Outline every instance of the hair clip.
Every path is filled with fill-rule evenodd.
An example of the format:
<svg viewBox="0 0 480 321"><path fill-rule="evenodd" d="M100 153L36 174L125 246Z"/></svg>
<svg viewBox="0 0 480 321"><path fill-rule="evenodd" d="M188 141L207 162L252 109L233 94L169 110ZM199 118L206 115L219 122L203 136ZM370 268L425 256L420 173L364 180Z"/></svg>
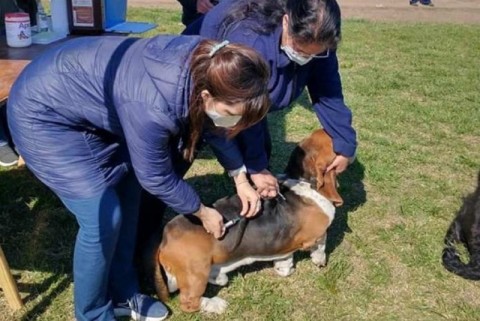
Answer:
<svg viewBox="0 0 480 321"><path fill-rule="evenodd" d="M213 46L210 52L209 51L209 56L210 58L214 56L217 51L222 48L229 44L229 42L228 40L224 40L224 41Z"/></svg>

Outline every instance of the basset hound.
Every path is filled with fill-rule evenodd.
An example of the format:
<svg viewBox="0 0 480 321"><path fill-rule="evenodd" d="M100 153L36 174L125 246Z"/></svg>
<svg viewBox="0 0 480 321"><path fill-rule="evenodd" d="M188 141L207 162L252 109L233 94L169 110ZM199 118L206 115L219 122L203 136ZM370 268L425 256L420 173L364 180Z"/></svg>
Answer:
<svg viewBox="0 0 480 321"><path fill-rule="evenodd" d="M225 236L219 240L206 232L198 218L192 215L178 216L167 223L164 229L162 241L155 254L155 285L158 297L165 302L169 296L169 292L180 291L180 305L182 310L188 312L200 311L205 312L222 313L226 310L227 302L218 297L209 298L203 297L208 283L223 286L228 283L227 273L245 265L258 261L273 261L275 271L282 276L289 276L293 271L293 253L298 250L309 250L314 264L323 267L326 263L325 247L327 229L334 219L335 207L343 204L343 200L337 192L336 183L336 176L333 170L327 173L326 169L335 157L330 137L322 130L316 130L310 136L299 143L292 153L285 172L279 180L281 197L263 200L261 212L251 219L241 219L239 223L229 228ZM213 206L228 220L236 218L241 210L241 203L237 195L217 200Z"/></svg>

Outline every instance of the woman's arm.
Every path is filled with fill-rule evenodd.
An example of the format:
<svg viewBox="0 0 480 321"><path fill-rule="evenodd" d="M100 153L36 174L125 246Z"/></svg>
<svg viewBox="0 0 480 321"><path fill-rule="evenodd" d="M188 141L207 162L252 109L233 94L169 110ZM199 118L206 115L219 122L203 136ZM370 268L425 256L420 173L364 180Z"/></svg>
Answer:
<svg viewBox="0 0 480 321"><path fill-rule="evenodd" d="M348 158L355 156L357 144L356 133L352 125L352 111L345 105L343 96L341 80L338 68L338 62L336 52L332 51L328 58L318 58L313 61L307 86L311 97L314 110L323 127L332 138L335 152Z"/></svg>
<svg viewBox="0 0 480 321"><path fill-rule="evenodd" d="M237 191L242 203L242 210L240 214L249 217L253 216L258 213L259 209L258 205L260 198L259 194L255 191L249 183L246 173L246 168L243 161L243 157L237 142L236 139L227 139L225 135L218 134L210 132L205 132L203 137L213 151L221 165L228 171L230 176L233 178Z"/></svg>
<svg viewBox="0 0 480 321"><path fill-rule="evenodd" d="M138 103L131 103L118 108L118 112L128 148L133 168L139 181L143 188L163 201L177 213L186 214L197 212L200 208L200 198L193 188L175 173L172 161L171 149L177 146L171 146L172 139L177 133L178 129L172 121L165 115L159 112L155 112L155 108L149 108Z"/></svg>

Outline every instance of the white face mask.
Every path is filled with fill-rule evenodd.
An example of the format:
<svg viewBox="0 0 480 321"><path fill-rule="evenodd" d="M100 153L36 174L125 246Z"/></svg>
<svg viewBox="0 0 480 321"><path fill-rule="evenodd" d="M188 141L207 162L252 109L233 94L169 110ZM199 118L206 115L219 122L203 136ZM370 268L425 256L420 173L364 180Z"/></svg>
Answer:
<svg viewBox="0 0 480 321"><path fill-rule="evenodd" d="M283 50L290 60L302 66L306 64L312 60L314 58L312 57L306 57L298 53L292 48L291 47L286 45L284 47L282 44L281 49Z"/></svg>
<svg viewBox="0 0 480 321"><path fill-rule="evenodd" d="M229 128L230 128L236 125L240 120L242 116L240 115L222 115L218 113L215 109L215 106L213 106L213 110L205 110L205 112L209 118L213 121L214 125L218 127Z"/></svg>

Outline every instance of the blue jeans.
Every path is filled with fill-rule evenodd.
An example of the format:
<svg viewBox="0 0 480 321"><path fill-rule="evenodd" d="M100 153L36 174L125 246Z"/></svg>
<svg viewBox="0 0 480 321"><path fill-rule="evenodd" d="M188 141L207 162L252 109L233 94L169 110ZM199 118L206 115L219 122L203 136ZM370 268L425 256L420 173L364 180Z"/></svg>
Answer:
<svg viewBox="0 0 480 321"><path fill-rule="evenodd" d="M86 199L72 199L60 198L66 207L74 214L79 225L79 229L75 245L73 265L75 317L79 321L94 321L115 320L113 312L113 304L120 302L124 302L138 292L138 284L136 272L133 263L140 196L140 185L133 174L129 174L114 187L108 188L96 196Z"/></svg>

